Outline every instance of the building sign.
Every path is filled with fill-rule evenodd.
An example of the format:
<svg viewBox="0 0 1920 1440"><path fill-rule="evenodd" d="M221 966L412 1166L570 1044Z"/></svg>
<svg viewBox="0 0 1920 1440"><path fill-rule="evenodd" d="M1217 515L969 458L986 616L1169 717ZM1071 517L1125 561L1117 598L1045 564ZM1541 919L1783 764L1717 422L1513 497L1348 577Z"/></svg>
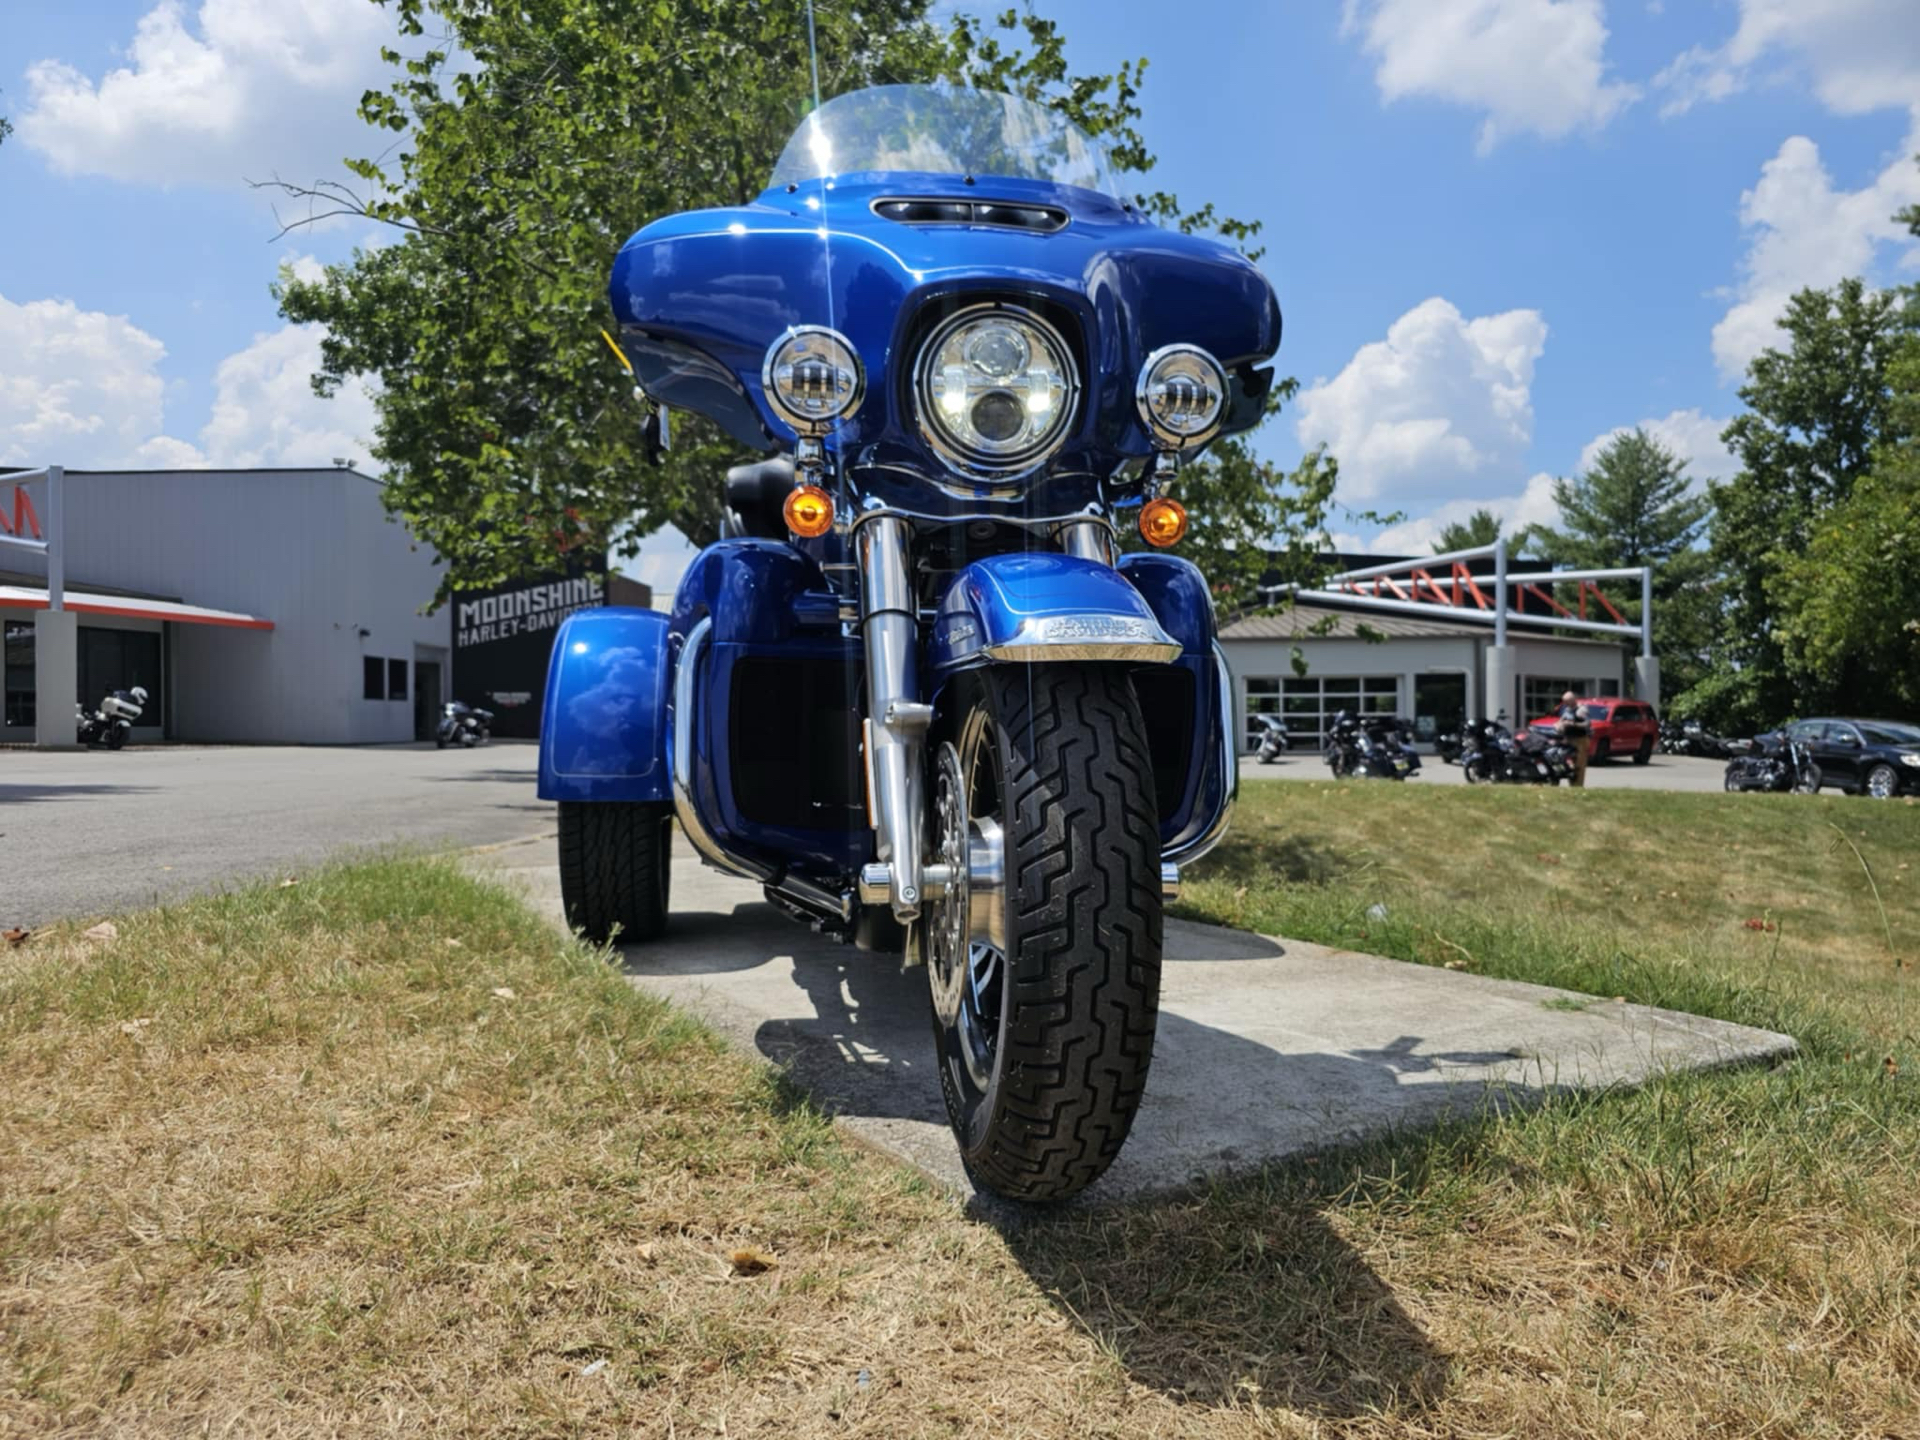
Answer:
<svg viewBox="0 0 1920 1440"><path fill-rule="evenodd" d="M458 600L455 625L458 645L467 647L555 629L567 615L582 607L604 605L604 575L589 574Z"/></svg>
<svg viewBox="0 0 1920 1440"><path fill-rule="evenodd" d="M606 603L606 555L577 556L564 572L524 577L487 590L456 592L454 618L453 693L447 697L495 712L494 734L516 738L537 738L548 662L555 631L569 613Z"/></svg>

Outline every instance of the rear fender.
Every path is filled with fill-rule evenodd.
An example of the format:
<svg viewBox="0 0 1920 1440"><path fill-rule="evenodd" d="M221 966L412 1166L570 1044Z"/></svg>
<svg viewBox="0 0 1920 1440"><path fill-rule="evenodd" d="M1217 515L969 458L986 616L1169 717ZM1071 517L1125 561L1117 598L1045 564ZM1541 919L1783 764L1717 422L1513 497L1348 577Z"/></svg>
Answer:
<svg viewBox="0 0 1920 1440"><path fill-rule="evenodd" d="M666 801L670 796L666 753L668 689L671 669L668 650L668 617L653 611L623 607L598 607L574 612L559 628L550 657L540 739L538 793L545 800L632 802Z"/></svg>

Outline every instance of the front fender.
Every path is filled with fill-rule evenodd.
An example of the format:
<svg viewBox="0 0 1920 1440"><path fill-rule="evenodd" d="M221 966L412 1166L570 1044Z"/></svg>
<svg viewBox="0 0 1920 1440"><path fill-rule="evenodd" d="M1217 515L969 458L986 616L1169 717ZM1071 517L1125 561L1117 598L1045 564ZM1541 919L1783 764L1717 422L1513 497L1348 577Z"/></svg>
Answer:
<svg viewBox="0 0 1920 1440"><path fill-rule="evenodd" d="M1180 656L1182 644L1163 629L1141 591L1109 566L1074 556L1047 552L997 554L973 562L959 572L938 605L928 656L935 673L991 662L1106 661L1167 664Z"/></svg>
<svg viewBox="0 0 1920 1440"><path fill-rule="evenodd" d="M538 791L541 799L627 802L666 801L670 793L665 747L669 679L668 618L654 611L624 607L601 607L577 611L565 620L556 635L549 664L540 741Z"/></svg>

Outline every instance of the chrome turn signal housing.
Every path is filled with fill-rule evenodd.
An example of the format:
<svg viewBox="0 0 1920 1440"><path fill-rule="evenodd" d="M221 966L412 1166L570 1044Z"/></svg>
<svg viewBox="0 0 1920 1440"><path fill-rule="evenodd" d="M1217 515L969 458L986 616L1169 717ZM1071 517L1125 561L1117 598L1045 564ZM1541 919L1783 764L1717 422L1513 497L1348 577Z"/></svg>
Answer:
<svg viewBox="0 0 1920 1440"><path fill-rule="evenodd" d="M1177 544L1188 531L1188 518L1186 510L1179 502L1167 497L1159 497L1147 501L1141 510L1138 522L1139 531L1146 542L1156 548L1166 548Z"/></svg>
<svg viewBox="0 0 1920 1440"><path fill-rule="evenodd" d="M820 486L808 484L795 487L788 495L783 505L783 515L789 531L800 538L817 538L827 533L834 524L834 506L830 495Z"/></svg>

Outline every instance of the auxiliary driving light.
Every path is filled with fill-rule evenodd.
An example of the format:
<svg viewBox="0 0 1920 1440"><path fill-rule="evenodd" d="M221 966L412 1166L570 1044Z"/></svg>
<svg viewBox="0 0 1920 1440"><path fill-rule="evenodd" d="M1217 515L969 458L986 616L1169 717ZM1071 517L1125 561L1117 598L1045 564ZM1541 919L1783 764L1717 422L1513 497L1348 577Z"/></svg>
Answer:
<svg viewBox="0 0 1920 1440"><path fill-rule="evenodd" d="M1138 523L1141 535L1149 544L1157 548L1165 548L1175 545L1184 537L1188 527L1187 511L1179 502L1167 497L1160 497L1148 501L1142 508Z"/></svg>
<svg viewBox="0 0 1920 1440"><path fill-rule="evenodd" d="M775 411L802 435L823 435L834 420L852 416L865 394L864 369L850 342L838 332L823 326L808 325L791 328L768 349L762 372L763 391Z"/></svg>
<svg viewBox="0 0 1920 1440"><path fill-rule="evenodd" d="M834 523L834 506L831 498L825 490L815 485L803 485L795 488L788 495L783 506L784 518L790 532L802 538L817 538L827 533Z"/></svg>
<svg viewBox="0 0 1920 1440"><path fill-rule="evenodd" d="M1228 380L1219 362L1206 351L1194 345L1174 344L1152 352L1143 365L1136 388L1137 408L1157 447L1179 451L1200 445L1215 436L1224 417Z"/></svg>

